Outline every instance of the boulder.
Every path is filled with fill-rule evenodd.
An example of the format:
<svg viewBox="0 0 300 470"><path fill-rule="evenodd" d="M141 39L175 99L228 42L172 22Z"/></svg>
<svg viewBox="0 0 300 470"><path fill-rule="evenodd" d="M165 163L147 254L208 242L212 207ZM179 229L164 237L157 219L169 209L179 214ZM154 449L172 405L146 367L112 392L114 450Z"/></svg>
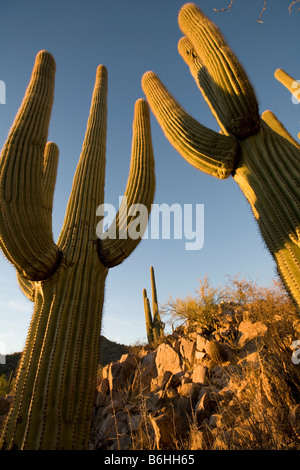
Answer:
<svg viewBox="0 0 300 470"><path fill-rule="evenodd" d="M205 347L207 342L207 340L203 335L199 334L197 334L196 341L196 347L197 351L205 351Z"/></svg>
<svg viewBox="0 0 300 470"><path fill-rule="evenodd" d="M205 350L210 357L215 363L220 364L226 362L227 358L227 354L225 349L222 344L215 340L210 340L212 341L207 341L205 348Z"/></svg>
<svg viewBox="0 0 300 470"><path fill-rule="evenodd" d="M192 366L194 362L195 355L196 345L195 341L191 339L183 337L180 341L180 346L179 351L185 362L186 363L190 366Z"/></svg>
<svg viewBox="0 0 300 470"><path fill-rule="evenodd" d="M246 319L239 324L238 331L239 334L237 342L237 347L240 351L239 356L244 357L255 352L261 348L262 344L262 340L266 335L268 330L267 325L260 321L252 323L250 319Z"/></svg>
<svg viewBox="0 0 300 470"><path fill-rule="evenodd" d="M108 376L107 376L110 389L114 391L118 390L123 389L132 377L135 371L137 364L137 359L135 355L131 354L126 354L121 357L120 361L111 363L108 369Z"/></svg>
<svg viewBox="0 0 300 470"><path fill-rule="evenodd" d="M175 409L171 409L163 406L155 416L153 415L150 416L150 420L155 434L155 438L156 444L157 449L168 449L173 448L174 442L179 440L182 433L187 433L180 413Z"/></svg>
<svg viewBox="0 0 300 470"><path fill-rule="evenodd" d="M178 353L169 345L163 342L157 349L157 354L155 360L158 375L163 375L164 372L169 371L174 374L179 373L177 372L182 372L180 357Z"/></svg>

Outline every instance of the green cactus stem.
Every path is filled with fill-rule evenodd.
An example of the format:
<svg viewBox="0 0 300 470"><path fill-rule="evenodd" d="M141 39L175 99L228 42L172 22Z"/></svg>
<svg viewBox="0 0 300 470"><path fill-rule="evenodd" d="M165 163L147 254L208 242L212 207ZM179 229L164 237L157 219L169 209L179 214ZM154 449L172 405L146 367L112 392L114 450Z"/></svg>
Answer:
<svg viewBox="0 0 300 470"><path fill-rule="evenodd" d="M153 332L153 322L150 304L149 298L147 297L147 293L146 289L143 289L143 298L145 315L145 319L147 336L148 342L150 345L153 344L154 339Z"/></svg>
<svg viewBox="0 0 300 470"><path fill-rule="evenodd" d="M214 132L198 123L180 106L153 72L146 72L142 80L142 86L151 108L168 140L186 160L200 170L219 178L226 178L231 175L241 188L250 204L265 242L277 265L278 272L291 297L300 309L300 146L286 130L272 112L268 111L259 116L258 105L253 88L248 79L244 70L227 44L222 34L215 24L204 15L194 3L188 3L181 8L178 19L180 28L185 36L179 41L178 50L190 68L191 73L221 128L221 133Z"/></svg>
<svg viewBox="0 0 300 470"><path fill-rule="evenodd" d="M160 339L164 337L164 324L161 320L159 312L157 296L156 284L155 279L154 269L151 265L150 270L151 281L152 297L152 301L153 315L151 311L150 302L148 298L146 289L143 289L143 296L145 315L147 338L150 345L157 343Z"/></svg>
<svg viewBox="0 0 300 470"><path fill-rule="evenodd" d="M0 164L0 202L1 206L0 241L3 252L16 268L19 283L26 296L35 303L25 347L19 366L15 385L13 406L2 428L0 449L87 449L88 445L95 389L105 281L110 264L117 265L131 253L141 240L113 240L113 251L107 242L104 248L96 233L96 209L104 200L107 111L107 70L102 64L98 67L84 142L77 167L62 229L57 244L52 239L52 207L59 149L52 143L46 144L54 89L55 61L49 52L41 51L37 56L30 82L21 106L2 152ZM136 101L134 113L131 164L127 186L132 202L145 204L150 212L155 190L154 162L152 150L149 109L145 99ZM114 263L105 263L113 258Z"/></svg>

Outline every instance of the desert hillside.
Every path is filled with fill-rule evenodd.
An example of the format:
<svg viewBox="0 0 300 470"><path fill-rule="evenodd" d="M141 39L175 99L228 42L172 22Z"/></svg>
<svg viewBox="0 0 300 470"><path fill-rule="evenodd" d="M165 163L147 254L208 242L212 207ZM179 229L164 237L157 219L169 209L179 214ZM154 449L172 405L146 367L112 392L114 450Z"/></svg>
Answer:
<svg viewBox="0 0 300 470"><path fill-rule="evenodd" d="M295 308L280 288L250 292L248 284L247 291L235 289L234 301L214 303L211 296L202 295L202 303L191 299L172 302L168 305L181 316L187 315L185 324L177 327L158 344L133 347L117 361L108 364L100 371L95 403L90 449L174 449L209 450L300 449L300 361L292 345L295 339L300 337L300 323Z"/></svg>

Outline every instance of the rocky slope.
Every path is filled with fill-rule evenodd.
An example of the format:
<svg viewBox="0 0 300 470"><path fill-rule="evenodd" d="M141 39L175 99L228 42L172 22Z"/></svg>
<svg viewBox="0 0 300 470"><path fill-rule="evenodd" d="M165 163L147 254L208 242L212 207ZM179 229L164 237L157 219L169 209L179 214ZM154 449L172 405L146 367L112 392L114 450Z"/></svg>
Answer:
<svg viewBox="0 0 300 470"><path fill-rule="evenodd" d="M266 322L253 320L246 308L224 303L220 305L215 328L210 331L194 324L178 328L155 349L147 346L123 355L120 360L108 364L103 370L97 389L90 449L279 449L300 449L300 367L291 362L291 337L285 336L278 347L279 360L274 349L274 324L280 333L281 318L272 319L272 327ZM299 322L295 327L300 336Z"/></svg>
<svg viewBox="0 0 300 470"><path fill-rule="evenodd" d="M204 328L195 323L177 329L157 346L129 347L119 345L113 356L103 358L103 352L111 350L113 343L102 340L102 365L96 392L90 446L90 450L105 449L114 450L165 449L169 450L276 449L300 449L300 364L293 364L291 345L294 340L300 339L300 321L294 317L288 318L272 314L268 318L255 317L247 307L228 303L221 303L212 328ZM9 409L11 397L0 397L0 424Z"/></svg>

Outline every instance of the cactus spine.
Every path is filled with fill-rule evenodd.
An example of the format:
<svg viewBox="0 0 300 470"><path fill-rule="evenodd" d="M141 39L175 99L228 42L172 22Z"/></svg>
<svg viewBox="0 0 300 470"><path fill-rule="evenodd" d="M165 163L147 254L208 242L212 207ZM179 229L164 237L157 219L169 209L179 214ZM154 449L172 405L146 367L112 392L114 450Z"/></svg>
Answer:
<svg viewBox="0 0 300 470"><path fill-rule="evenodd" d="M148 298L146 289L143 289L143 297L145 314L146 328L148 341L150 345L158 342L164 335L164 324L161 319L158 306L156 285L155 278L154 269L151 265L150 270L151 281L152 297L152 301L153 315L151 312L150 302Z"/></svg>
<svg viewBox="0 0 300 470"><path fill-rule="evenodd" d="M96 237L96 209L104 200L107 105L107 70L102 65L97 68L95 84L84 142L74 178L63 226L58 241L54 243L52 233L52 206L59 148L53 143L46 144L54 89L55 61L49 52L41 51L37 56L29 85L21 106L2 152L0 164L0 186L1 220L0 241L3 252L15 267L22 291L34 302L34 311L18 371L14 392L14 403L3 427L0 439L0 449L87 449L95 388L105 282L109 267L118 265L133 251L141 239L101 240ZM131 163L126 192L132 202L146 204L149 213L153 202L155 184L149 110L145 100L139 100L135 103Z"/></svg>
<svg viewBox="0 0 300 470"><path fill-rule="evenodd" d="M242 67L230 49L219 29L191 2L181 8L178 19L180 28L185 36L179 41L178 48L179 52L190 68L191 73L221 128L220 134L202 126L184 111L153 72L148 72L143 76L142 83L143 90L152 109L167 138L186 160L200 170L219 178L226 178L231 175L241 188L249 202L265 242L277 265L278 272L291 297L300 309L300 163L300 146L271 112L266 110L260 118L255 93Z"/></svg>

